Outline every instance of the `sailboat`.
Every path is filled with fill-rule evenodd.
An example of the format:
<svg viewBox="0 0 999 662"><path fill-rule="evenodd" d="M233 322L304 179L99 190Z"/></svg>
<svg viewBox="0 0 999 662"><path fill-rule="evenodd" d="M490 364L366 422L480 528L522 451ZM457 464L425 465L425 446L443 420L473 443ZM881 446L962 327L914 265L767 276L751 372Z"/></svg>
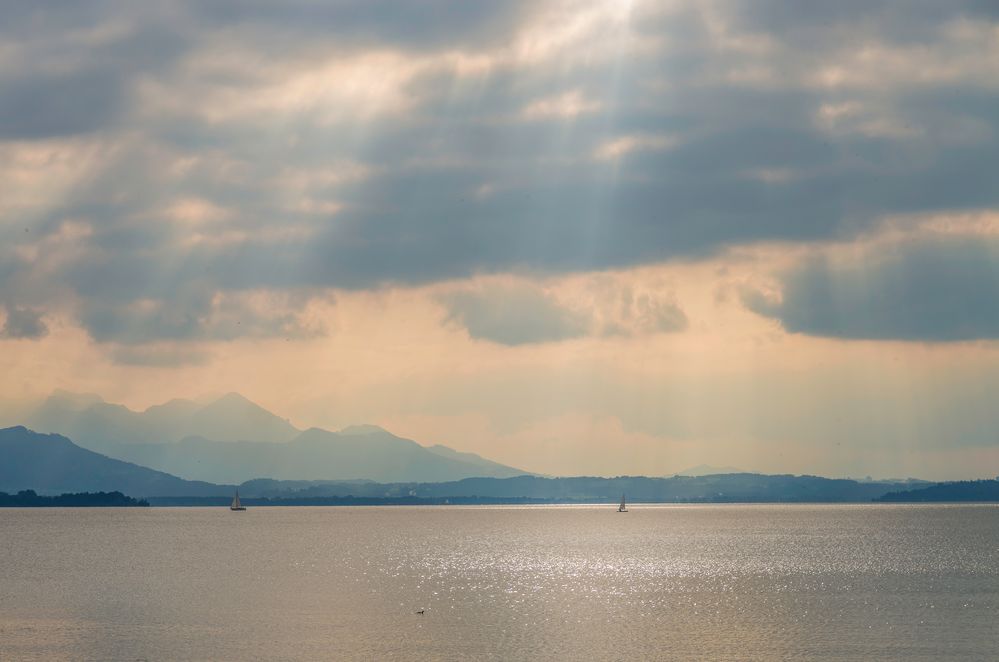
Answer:
<svg viewBox="0 0 999 662"><path fill-rule="evenodd" d="M241 505L237 488L229 510L236 511L245 511L246 507Z"/></svg>
<svg viewBox="0 0 999 662"><path fill-rule="evenodd" d="M626 505L625 495L623 493L622 495L621 502L618 509L618 512L628 512Z"/></svg>

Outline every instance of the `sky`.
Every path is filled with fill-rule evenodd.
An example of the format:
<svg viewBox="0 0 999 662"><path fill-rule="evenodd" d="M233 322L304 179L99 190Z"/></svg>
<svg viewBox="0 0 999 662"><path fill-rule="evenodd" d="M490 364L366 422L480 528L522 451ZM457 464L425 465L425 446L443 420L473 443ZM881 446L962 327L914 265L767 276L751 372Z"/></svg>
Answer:
<svg viewBox="0 0 999 662"><path fill-rule="evenodd" d="M0 417L13 422L28 403L58 389L94 393L138 410L170 399L236 391L304 427L372 423L427 444L441 443L533 471L565 475L670 474L701 462L760 471L846 476L993 477L999 466L999 4L981 1L700 2L589 1L403 2L372 0L133 3L125 0L55 0L6 5L0 31Z"/></svg>

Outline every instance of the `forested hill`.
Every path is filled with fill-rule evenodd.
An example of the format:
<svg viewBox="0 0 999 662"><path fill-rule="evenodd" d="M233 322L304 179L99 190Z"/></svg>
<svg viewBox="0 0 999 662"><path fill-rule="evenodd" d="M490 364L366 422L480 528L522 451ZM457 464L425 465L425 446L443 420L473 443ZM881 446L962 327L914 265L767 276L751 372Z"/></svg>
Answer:
<svg viewBox="0 0 999 662"><path fill-rule="evenodd" d="M146 507L150 505L147 501L134 499L119 492L72 493L55 496L42 496L37 494L32 490L24 490L14 494L0 493L0 507Z"/></svg>
<svg viewBox="0 0 999 662"><path fill-rule="evenodd" d="M999 502L999 480L977 480L975 481L962 481L936 484L919 489L891 492L875 499L880 502Z"/></svg>
<svg viewBox="0 0 999 662"><path fill-rule="evenodd" d="M487 499L521 498L560 502L591 502L618 501L624 493L631 502L867 502L908 484L893 482L863 482L847 479L833 479L814 476L773 475L736 473L702 476L644 477L640 476L547 478L532 476L505 478L471 478L458 481L431 483L382 483L366 482L253 480L240 485L240 493L249 497L300 498L336 496L439 499L453 497L479 497Z"/></svg>

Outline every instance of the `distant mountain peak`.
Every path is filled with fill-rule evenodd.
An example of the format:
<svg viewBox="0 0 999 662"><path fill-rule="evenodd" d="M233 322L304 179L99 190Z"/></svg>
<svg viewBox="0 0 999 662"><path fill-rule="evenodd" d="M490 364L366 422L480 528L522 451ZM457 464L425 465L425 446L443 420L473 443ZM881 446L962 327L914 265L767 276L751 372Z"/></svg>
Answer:
<svg viewBox="0 0 999 662"><path fill-rule="evenodd" d="M215 400L206 406L250 406L263 409L261 407L238 392L228 392Z"/></svg>
<svg viewBox="0 0 999 662"><path fill-rule="evenodd" d="M378 434L382 433L391 434L388 430L372 424L359 424L357 425L351 425L343 428L337 433L348 436L357 435Z"/></svg>
<svg viewBox="0 0 999 662"><path fill-rule="evenodd" d="M241 440L264 441L288 441L300 433L289 421L276 415L238 393L230 392L194 413L191 419L191 431L211 439L227 441Z"/></svg>
<svg viewBox="0 0 999 662"><path fill-rule="evenodd" d="M227 393L204 405L190 400L174 399L159 405L153 405L142 411L133 411L121 405L108 403L98 396L75 394L57 391L27 417L26 423L34 429L65 434L84 447L98 451L105 451L117 444L172 442L194 434L218 441L257 441L288 442L300 432L286 419L275 415L236 392Z"/></svg>

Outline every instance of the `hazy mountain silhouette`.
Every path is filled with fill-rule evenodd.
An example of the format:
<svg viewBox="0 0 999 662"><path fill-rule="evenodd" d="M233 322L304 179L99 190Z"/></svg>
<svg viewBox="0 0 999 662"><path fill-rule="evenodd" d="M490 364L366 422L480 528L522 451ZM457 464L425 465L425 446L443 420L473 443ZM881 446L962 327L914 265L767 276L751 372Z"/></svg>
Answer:
<svg viewBox="0 0 999 662"><path fill-rule="evenodd" d="M999 500L999 481L981 481L933 485L918 491L886 494L899 488L899 483L801 476L740 473L691 477L650 478L637 476L548 478L530 475L505 478L476 477L453 481L376 482L363 480L288 480L258 479L244 482L239 489L243 496L277 499L273 504L321 504L324 497L359 497L391 502L438 503L457 496L469 503L533 501L616 503L623 492L631 502L841 502L944 500ZM82 449L63 436L37 433L20 426L0 430L0 492L16 493L28 489L43 494L120 491L128 496L151 499L153 503L226 505L233 486L188 480ZM294 448L298 454L276 456L281 470L294 475L308 474L308 463L336 466L338 462L353 462L351 471L370 471L356 461L359 446L374 445L380 452L363 454L371 466L387 472L409 473L414 466L428 475L457 470L453 467L422 463L430 457L439 462L448 460L412 442L379 430L365 429L359 434L340 434L312 429L285 445L260 442L207 442L220 451L259 445L274 450ZM148 449L175 444L131 445L131 449Z"/></svg>
<svg viewBox="0 0 999 662"><path fill-rule="evenodd" d="M518 473L510 473L511 467L497 463L470 452L461 452L440 444L435 444L424 449L439 456L474 466L478 468L477 476L488 477L509 477L515 475L524 475L530 472L514 470Z"/></svg>
<svg viewBox="0 0 999 662"><path fill-rule="evenodd" d="M38 433L19 426L0 430L0 491L14 493L24 490L33 490L42 494L57 494L77 492L103 492L118 491L133 497L194 495L205 496L229 494L232 488L201 482L188 481L168 474L107 457L80 447L61 435Z"/></svg>
<svg viewBox="0 0 999 662"><path fill-rule="evenodd" d="M398 437L382 429L371 426L357 426L337 433L315 428L305 431L286 444L248 441L219 442L199 437L189 437L178 442L161 444L119 444L107 447L110 455L190 479L229 483L262 477L293 480L339 480L366 479L383 482L415 481L430 482L453 480L476 476L508 477L522 475L526 472L489 461L471 453L461 453L445 447L424 447L414 441Z"/></svg>
<svg viewBox="0 0 999 662"><path fill-rule="evenodd" d="M264 409L237 393L230 393L195 411L188 424L191 434L195 434L218 441L235 441L251 439L258 441L285 442L294 438L300 432L291 423Z"/></svg>
<svg viewBox="0 0 999 662"><path fill-rule="evenodd" d="M28 415L26 423L32 428L66 435L85 448L104 452L117 444L158 443L176 441L189 436L202 436L218 441L248 440L275 442L288 442L300 432L286 420L271 413L236 393L229 393L207 404L178 399L137 412L120 405L106 403L100 396L74 394L57 390L40 406Z"/></svg>
<svg viewBox="0 0 999 662"><path fill-rule="evenodd" d="M234 392L202 402L177 399L137 412L120 405L107 403L98 395L57 391L26 417L26 423L33 429L65 435L84 448L188 479L222 483L235 483L261 477L285 480L341 480L364 479L386 483L454 481L474 477L512 477L530 473L441 445L424 446L372 425L354 425L335 432L320 429L298 430L291 423ZM700 465L676 474L684 477L741 472L737 468Z"/></svg>
<svg viewBox="0 0 999 662"><path fill-rule="evenodd" d="M357 425L335 432L315 428L303 431L234 392L204 403L178 399L137 412L106 402L98 396L57 391L26 418L32 429L63 434L84 448L179 476L186 479L229 483L264 477L283 479L322 480L363 478L385 482L410 481L446 481L478 476L503 477L528 474L470 453L459 452L443 446L426 447L372 425Z"/></svg>

